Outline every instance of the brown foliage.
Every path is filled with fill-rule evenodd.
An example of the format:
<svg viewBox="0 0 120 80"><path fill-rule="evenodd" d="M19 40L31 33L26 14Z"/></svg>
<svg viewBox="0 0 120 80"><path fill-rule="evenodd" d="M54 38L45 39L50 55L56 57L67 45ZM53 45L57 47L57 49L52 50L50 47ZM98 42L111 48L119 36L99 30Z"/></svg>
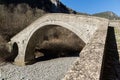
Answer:
<svg viewBox="0 0 120 80"><path fill-rule="evenodd" d="M11 54L8 52L6 45L6 39L5 41L1 35L0 36L0 63L5 61L9 58L7 57L10 57Z"/></svg>
<svg viewBox="0 0 120 80"><path fill-rule="evenodd" d="M0 12L1 10L0 15L0 34L4 36L4 37L7 41L13 36L29 25L31 23L39 17L43 15L44 13L45 12L41 10L36 8L33 9L26 4L22 3L24 4L20 4L15 7L15 6L11 4L11 5L8 6L10 7L3 6L5 5L0 5Z"/></svg>

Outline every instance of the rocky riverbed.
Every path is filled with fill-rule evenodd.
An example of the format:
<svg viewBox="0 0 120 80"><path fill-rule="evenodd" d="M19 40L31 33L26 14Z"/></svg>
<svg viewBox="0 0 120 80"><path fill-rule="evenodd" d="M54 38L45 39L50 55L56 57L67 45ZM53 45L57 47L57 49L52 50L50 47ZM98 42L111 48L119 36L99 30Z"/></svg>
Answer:
<svg viewBox="0 0 120 80"><path fill-rule="evenodd" d="M78 57L65 57L61 58L58 58L45 61L38 62L32 65L22 66L24 67L17 66L9 63L5 63L7 64L1 66L0 69L1 74L0 75L0 80L58 80L62 79L67 71L73 63L77 58Z"/></svg>

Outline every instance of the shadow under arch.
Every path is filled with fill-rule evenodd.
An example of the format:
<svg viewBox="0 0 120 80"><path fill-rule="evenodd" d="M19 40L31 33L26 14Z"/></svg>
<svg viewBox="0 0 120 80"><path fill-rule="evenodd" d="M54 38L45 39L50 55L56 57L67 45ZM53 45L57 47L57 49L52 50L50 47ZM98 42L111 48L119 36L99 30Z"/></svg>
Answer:
<svg viewBox="0 0 120 80"><path fill-rule="evenodd" d="M44 56L43 55L42 59L40 58L39 60L45 60L51 58L49 57L54 58L56 57L55 54L51 55L52 54L48 54L50 53L60 52L61 47L60 47L61 46L63 46L62 49L63 51L63 48L65 49L66 47L66 51L68 50L72 50L69 52L75 51L75 49L72 49L76 46L68 46L68 44L66 44L62 45L61 41L60 44L60 46L59 46L56 42L55 46L57 47L53 48L49 47L50 48L54 50L51 50L49 49L47 49L47 50L43 48L41 50L39 46L37 48L37 45L38 43L42 45L43 44L45 44L42 42L46 42L46 46L53 45L54 45L55 41L54 43L54 41L49 44L49 41L53 39L54 40L58 40L59 43L59 39L60 33L59 34L58 30L56 30L56 27L60 27L57 29L61 29L66 31L67 29L71 34L72 32L75 36L71 39L73 40L70 40L74 42L74 39L76 39L76 37L80 39L79 40L81 46L78 51L76 50L77 51L77 55L79 55L80 52L85 45L85 42L81 39L79 38L77 34L76 34L70 30L61 26L57 25L48 25L44 26L38 29L34 32L30 38L26 48L25 55L25 62L29 63L30 61L30 63L36 61L35 57L36 57L34 53L36 52L34 51L41 52L42 52ZM75 44L73 45L77 45L79 44ZM51 31L49 34L50 29ZM63 40L66 39L65 37ZM55 50L55 51L56 52L52 51ZM51 30L54 29L53 31ZM76 55L71 55L74 56ZM47 34L49 35L46 35Z"/></svg>
<svg viewBox="0 0 120 80"><path fill-rule="evenodd" d="M15 61L14 60L17 56L19 51L18 44L15 42L14 41L12 48L11 55L8 59L7 57L7 61L11 62Z"/></svg>

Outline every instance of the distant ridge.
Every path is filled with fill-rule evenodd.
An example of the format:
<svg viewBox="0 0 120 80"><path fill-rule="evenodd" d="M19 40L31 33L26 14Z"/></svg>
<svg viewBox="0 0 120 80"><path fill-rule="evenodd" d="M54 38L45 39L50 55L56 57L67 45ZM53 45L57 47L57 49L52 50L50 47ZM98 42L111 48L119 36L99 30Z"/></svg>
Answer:
<svg viewBox="0 0 120 80"><path fill-rule="evenodd" d="M62 13L77 13L77 12L73 10L68 8L64 5L58 0L0 0L0 4L3 5L8 6L6 7L10 7L10 5L13 5L13 8L18 7L16 6L24 4L29 6L30 8L35 9L40 9L46 11L44 12L55 13L59 13L57 12Z"/></svg>
<svg viewBox="0 0 120 80"><path fill-rule="evenodd" d="M93 16L101 17L106 18L110 20L120 20L120 17L113 12L111 11L107 11L105 12L104 12L93 14Z"/></svg>

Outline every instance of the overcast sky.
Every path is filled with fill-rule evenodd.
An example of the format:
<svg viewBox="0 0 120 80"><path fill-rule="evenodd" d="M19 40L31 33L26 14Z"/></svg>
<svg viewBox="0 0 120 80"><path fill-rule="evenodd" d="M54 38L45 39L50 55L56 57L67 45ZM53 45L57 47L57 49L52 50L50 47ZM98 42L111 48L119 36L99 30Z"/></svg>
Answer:
<svg viewBox="0 0 120 80"><path fill-rule="evenodd" d="M72 9L77 11L80 12L92 14L106 11L111 11L115 13L120 16L120 0L60 0L60 1L70 8L72 8Z"/></svg>

